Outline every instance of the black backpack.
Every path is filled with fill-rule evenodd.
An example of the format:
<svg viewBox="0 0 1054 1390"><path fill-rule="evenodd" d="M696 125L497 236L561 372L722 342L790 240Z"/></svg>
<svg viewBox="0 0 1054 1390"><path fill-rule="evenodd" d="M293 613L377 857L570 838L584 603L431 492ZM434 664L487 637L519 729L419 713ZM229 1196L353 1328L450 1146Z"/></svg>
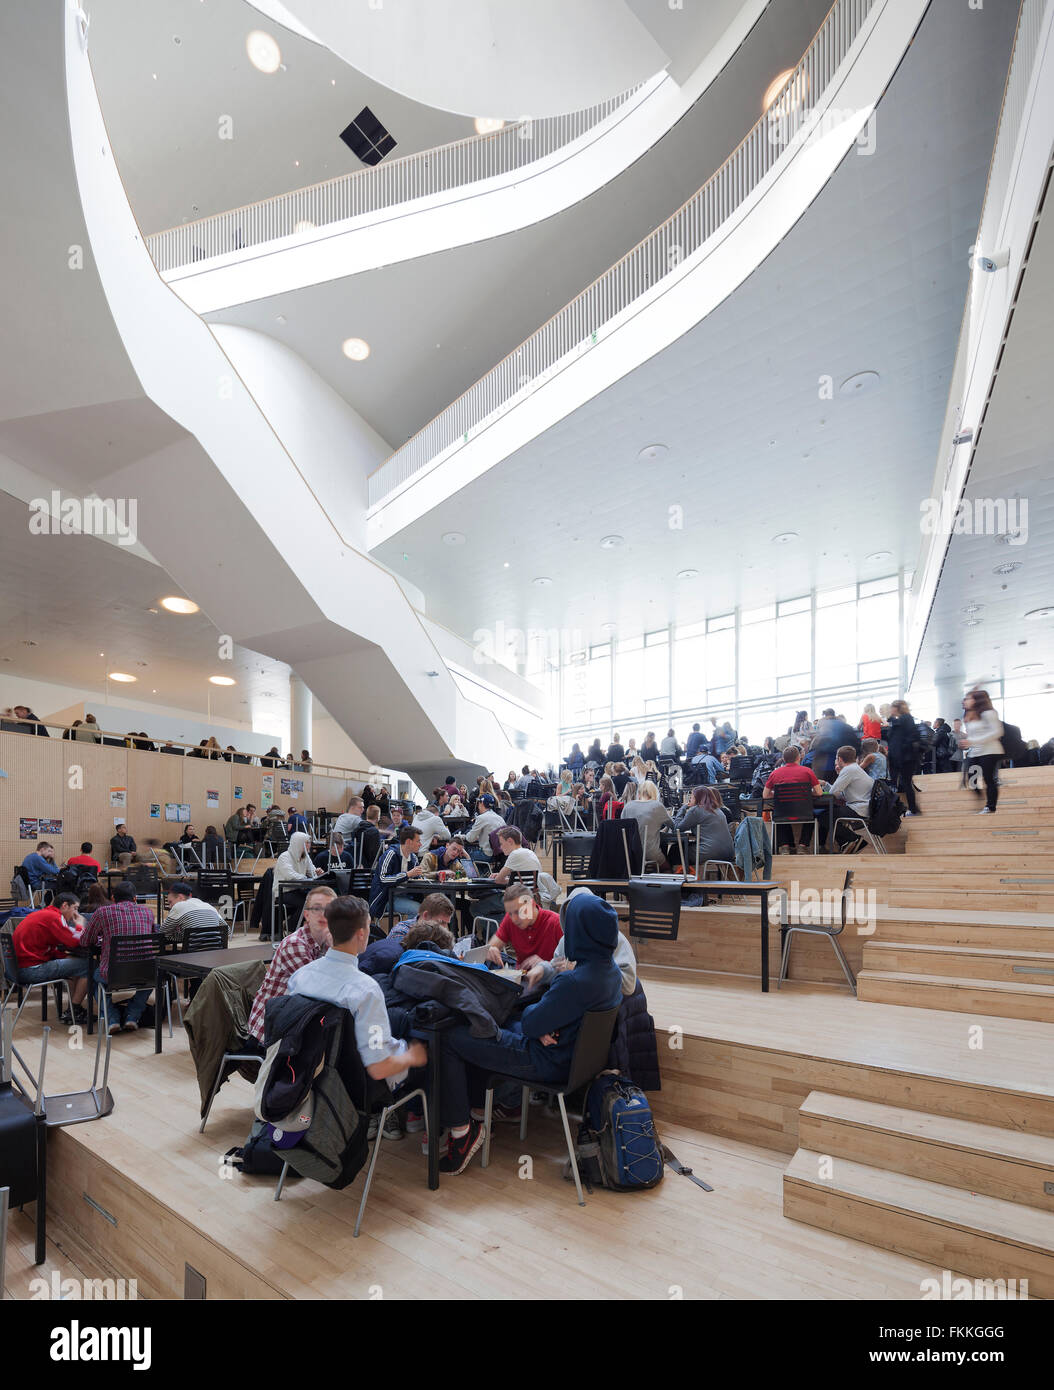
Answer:
<svg viewBox="0 0 1054 1390"><path fill-rule="evenodd" d="M868 825L873 835L883 836L895 833L899 830L902 818L900 803L894 788L888 780L880 778L874 780L869 803L868 816Z"/></svg>
<svg viewBox="0 0 1054 1390"><path fill-rule="evenodd" d="M1028 759L1029 751L1018 726L1004 722L1003 727L1002 742L1005 756L1016 764L1023 763Z"/></svg>
<svg viewBox="0 0 1054 1390"><path fill-rule="evenodd" d="M279 1175L282 1171L285 1159L285 1151L277 1150L273 1147L270 1125L256 1119L243 1146L230 1149L225 1155L226 1164L241 1172L256 1175Z"/></svg>

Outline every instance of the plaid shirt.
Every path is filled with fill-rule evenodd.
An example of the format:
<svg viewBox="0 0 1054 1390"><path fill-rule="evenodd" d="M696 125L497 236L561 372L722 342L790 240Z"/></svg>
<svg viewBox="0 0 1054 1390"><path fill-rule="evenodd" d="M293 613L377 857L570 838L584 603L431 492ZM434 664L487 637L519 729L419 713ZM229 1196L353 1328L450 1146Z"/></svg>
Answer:
<svg viewBox="0 0 1054 1390"><path fill-rule="evenodd" d="M288 982L294 972L302 966L313 962L324 954L327 948L316 944L306 927L300 927L281 941L269 965L262 983L255 996L248 1024L249 1034L259 1042L263 1044L265 1006L269 1000L286 994Z"/></svg>
<svg viewBox="0 0 1054 1390"><path fill-rule="evenodd" d="M156 931L155 917L150 909L133 901L122 901L99 907L93 912L81 938L80 945L90 947L101 943L100 973L103 979L108 979L110 942L112 937L136 935Z"/></svg>

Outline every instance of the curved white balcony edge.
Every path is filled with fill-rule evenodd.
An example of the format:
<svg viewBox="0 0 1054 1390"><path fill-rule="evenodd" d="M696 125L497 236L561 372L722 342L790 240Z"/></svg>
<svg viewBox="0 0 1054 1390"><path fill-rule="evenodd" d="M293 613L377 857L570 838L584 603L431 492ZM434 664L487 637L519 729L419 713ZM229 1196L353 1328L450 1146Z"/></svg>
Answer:
<svg viewBox="0 0 1054 1390"><path fill-rule="evenodd" d="M162 271L163 277L190 307L202 314L498 236L535 224L583 200L623 172L665 135L727 66L771 0L749 0L690 80L682 86L662 72L622 99L610 113L582 133L537 158L483 178L437 179L448 185L415 197L409 195L429 182L427 173L399 180L400 163L415 167L450 150L475 148L474 139L417 155L350 177L357 180L383 175L404 192L379 208L295 232L298 220L313 221L332 215L315 209L311 198L317 194L324 208L329 187L346 181L337 180L145 238L153 256L163 265L162 238L177 236L186 239L199 225L222 224L227 242L235 236L239 212L260 216L266 233L259 241ZM516 127L499 138L518 139ZM494 137L478 137L480 145Z"/></svg>
<svg viewBox="0 0 1054 1390"><path fill-rule="evenodd" d="M659 246L656 232L644 244L655 264L636 265L626 284L615 284L624 306L609 316L588 302L589 290L569 307L583 306L583 312L571 320L567 349L554 358L543 327L530 343L539 342L543 370L525 376L519 389L494 405L490 412L371 506L367 514L367 545L376 547L666 347L710 313L761 263L807 210L866 127L928 7L928 0L873 0L842 61L791 144L689 256L667 259L669 251L689 240L687 232L666 235ZM373 485L401 456L399 450L370 478ZM516 353L494 370L508 372ZM659 232L666 233L682 214L676 214Z"/></svg>

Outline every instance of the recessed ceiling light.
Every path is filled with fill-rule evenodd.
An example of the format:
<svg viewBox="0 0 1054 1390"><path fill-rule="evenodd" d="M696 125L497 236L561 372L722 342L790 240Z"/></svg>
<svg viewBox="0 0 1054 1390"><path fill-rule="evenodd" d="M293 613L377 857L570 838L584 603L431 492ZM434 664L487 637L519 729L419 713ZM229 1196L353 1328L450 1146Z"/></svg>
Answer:
<svg viewBox="0 0 1054 1390"><path fill-rule="evenodd" d="M246 38L246 51L251 64L261 72L269 75L277 72L281 64L281 53L278 43L270 34L260 30L252 30Z"/></svg>
<svg viewBox="0 0 1054 1390"><path fill-rule="evenodd" d="M370 356L370 346L364 339L352 337L344 340L342 344L342 353L352 361L362 361Z"/></svg>
<svg viewBox="0 0 1054 1390"><path fill-rule="evenodd" d="M999 565L993 569L993 573L997 575L1005 576L1013 573L1021 567L1021 562L1006 562Z"/></svg>
<svg viewBox="0 0 1054 1390"><path fill-rule="evenodd" d="M883 562L892 558L892 552L887 550L880 550L864 556L867 562Z"/></svg>
<svg viewBox="0 0 1054 1390"><path fill-rule="evenodd" d="M601 625L601 630L607 633L615 633L617 626L614 622L606 622Z"/></svg>
<svg viewBox="0 0 1054 1390"><path fill-rule="evenodd" d="M539 576L532 579L531 583L535 586L540 587L545 587L551 585L553 581L550 577L544 576Z"/></svg>
<svg viewBox="0 0 1054 1390"><path fill-rule="evenodd" d="M1026 673L1040 671L1044 668L1042 663L1027 663L1015 666L1011 669L1016 673Z"/></svg>
<svg viewBox="0 0 1054 1390"><path fill-rule="evenodd" d="M695 569L690 568L677 572L676 578L679 580L690 580L698 577L699 571Z"/></svg>
<svg viewBox="0 0 1054 1390"><path fill-rule="evenodd" d="M193 614L199 611L199 606L191 600L176 596L168 596L160 600L161 607L170 612L185 615Z"/></svg>
<svg viewBox="0 0 1054 1390"><path fill-rule="evenodd" d="M611 534L602 538L600 542L600 547L606 549L612 549L621 547L624 543L624 537L616 534Z"/></svg>
<svg viewBox="0 0 1054 1390"><path fill-rule="evenodd" d="M985 605L973 603L962 607L960 611L965 615L972 616L982 611Z"/></svg>
<svg viewBox="0 0 1054 1390"><path fill-rule="evenodd" d="M139 667L144 668L149 664L145 661L140 660L135 663Z"/></svg>
<svg viewBox="0 0 1054 1390"><path fill-rule="evenodd" d="M964 627L972 627L981 625L980 620L976 619L966 619L963 624Z"/></svg>
<svg viewBox="0 0 1054 1390"><path fill-rule="evenodd" d="M664 457L669 451L668 446L660 443L647 445L638 452L638 460L642 462L654 462Z"/></svg>
<svg viewBox="0 0 1054 1390"><path fill-rule="evenodd" d="M841 397L856 397L873 391L881 385L881 379L878 373L867 369L850 376L843 381L838 389Z"/></svg>
<svg viewBox="0 0 1054 1390"><path fill-rule="evenodd" d="M786 544L798 539L798 533L791 531L780 533L772 538L772 543L777 544Z"/></svg>
<svg viewBox="0 0 1054 1390"><path fill-rule="evenodd" d="M218 686L232 686L236 684L233 678L225 676L209 676L209 682Z"/></svg>
<svg viewBox="0 0 1054 1390"><path fill-rule="evenodd" d="M133 675L121 672L108 672L108 679L121 683L133 683L138 679Z"/></svg>
<svg viewBox="0 0 1054 1390"><path fill-rule="evenodd" d="M509 568L510 566L510 562L505 561L507 562L503 562L503 568Z"/></svg>
<svg viewBox="0 0 1054 1390"><path fill-rule="evenodd" d="M1025 612L1024 617L1027 620L1040 620L1054 615L1054 607L1050 606L1046 606Z"/></svg>
<svg viewBox="0 0 1054 1390"><path fill-rule="evenodd" d="M456 546L463 545L466 539L465 535L459 532L454 531L443 534L442 539L443 543L448 546Z"/></svg>
<svg viewBox="0 0 1054 1390"><path fill-rule="evenodd" d="M496 132L504 128L505 122L503 119L494 117L477 117L474 122L474 126L477 134L483 135Z"/></svg>

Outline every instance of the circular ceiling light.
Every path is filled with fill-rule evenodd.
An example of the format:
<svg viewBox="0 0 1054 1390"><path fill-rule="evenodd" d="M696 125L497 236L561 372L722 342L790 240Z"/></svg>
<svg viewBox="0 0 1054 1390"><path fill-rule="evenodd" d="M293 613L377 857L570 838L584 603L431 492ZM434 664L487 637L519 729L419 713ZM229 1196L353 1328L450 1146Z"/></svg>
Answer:
<svg viewBox="0 0 1054 1390"><path fill-rule="evenodd" d="M187 615L199 612L199 606L191 600L176 596L168 596L160 600L161 607L172 613Z"/></svg>
<svg viewBox="0 0 1054 1390"><path fill-rule="evenodd" d="M260 30L253 30L246 37L246 52L250 62L259 71L269 75L277 72L281 64L281 53L278 43L270 34Z"/></svg>
<svg viewBox="0 0 1054 1390"><path fill-rule="evenodd" d="M208 679L211 684L227 687L235 685L236 681L232 678L227 676L210 676Z"/></svg>
<svg viewBox="0 0 1054 1390"><path fill-rule="evenodd" d="M772 543L777 544L787 544L799 538L796 532L791 531L780 533L772 538Z"/></svg>
<svg viewBox="0 0 1054 1390"><path fill-rule="evenodd" d="M974 618L965 620L963 624L964 627L973 627L981 625L980 620Z"/></svg>
<svg viewBox="0 0 1054 1390"><path fill-rule="evenodd" d="M695 569L689 568L678 572L676 576L677 580L690 580L698 577L699 571Z"/></svg>
<svg viewBox="0 0 1054 1390"><path fill-rule="evenodd" d="M656 443L645 446L638 452L638 460L642 462L656 462L665 456L669 451L668 446L660 443Z"/></svg>
<svg viewBox="0 0 1054 1390"><path fill-rule="evenodd" d="M370 346L364 339L352 337L344 340L342 344L342 352L349 359L355 361L362 361L370 356Z"/></svg>
<svg viewBox="0 0 1054 1390"><path fill-rule="evenodd" d="M992 570L995 575L1006 576L1013 573L1021 567L1021 562L1006 562L997 566Z"/></svg>
<svg viewBox="0 0 1054 1390"><path fill-rule="evenodd" d="M614 633L617 629L616 623L612 622L606 622L601 625L601 630L606 633Z"/></svg>
<svg viewBox="0 0 1054 1390"><path fill-rule="evenodd" d="M1054 616L1054 607L1050 606L1046 606L1025 612L1024 617L1027 620L1039 620Z"/></svg>
<svg viewBox="0 0 1054 1390"><path fill-rule="evenodd" d="M108 672L108 679L121 683L133 683L138 679L133 675L121 672Z"/></svg>
<svg viewBox="0 0 1054 1390"><path fill-rule="evenodd" d="M982 611L985 605L973 603L962 607L960 611L965 615L972 616Z"/></svg>
<svg viewBox="0 0 1054 1390"><path fill-rule="evenodd" d="M477 134L482 135L494 133L504 128L505 124L504 119L493 117L477 117L474 121L474 126Z"/></svg>
<svg viewBox="0 0 1054 1390"><path fill-rule="evenodd" d="M887 550L880 550L867 555L864 559L869 562L883 562L892 558L892 552Z"/></svg>
<svg viewBox="0 0 1054 1390"><path fill-rule="evenodd" d="M881 385L881 378L877 372L870 370L866 370L854 374L846 378L838 388L839 395L844 398L851 398L860 396L874 391Z"/></svg>
<svg viewBox="0 0 1054 1390"><path fill-rule="evenodd" d="M539 587L544 587L549 586L553 583L551 577L543 576L539 576L532 579L532 585Z"/></svg>
<svg viewBox="0 0 1054 1390"><path fill-rule="evenodd" d="M466 540L465 534L453 531L443 534L442 539L443 543L448 546L456 546L463 545Z"/></svg>
<svg viewBox="0 0 1054 1390"><path fill-rule="evenodd" d="M621 547L624 543L624 537L616 534L612 534L603 537L600 542L600 547L608 550Z"/></svg>
<svg viewBox="0 0 1054 1390"><path fill-rule="evenodd" d="M767 111L786 86L794 73L794 68L788 68L775 77L765 91L762 101L762 112Z"/></svg>

